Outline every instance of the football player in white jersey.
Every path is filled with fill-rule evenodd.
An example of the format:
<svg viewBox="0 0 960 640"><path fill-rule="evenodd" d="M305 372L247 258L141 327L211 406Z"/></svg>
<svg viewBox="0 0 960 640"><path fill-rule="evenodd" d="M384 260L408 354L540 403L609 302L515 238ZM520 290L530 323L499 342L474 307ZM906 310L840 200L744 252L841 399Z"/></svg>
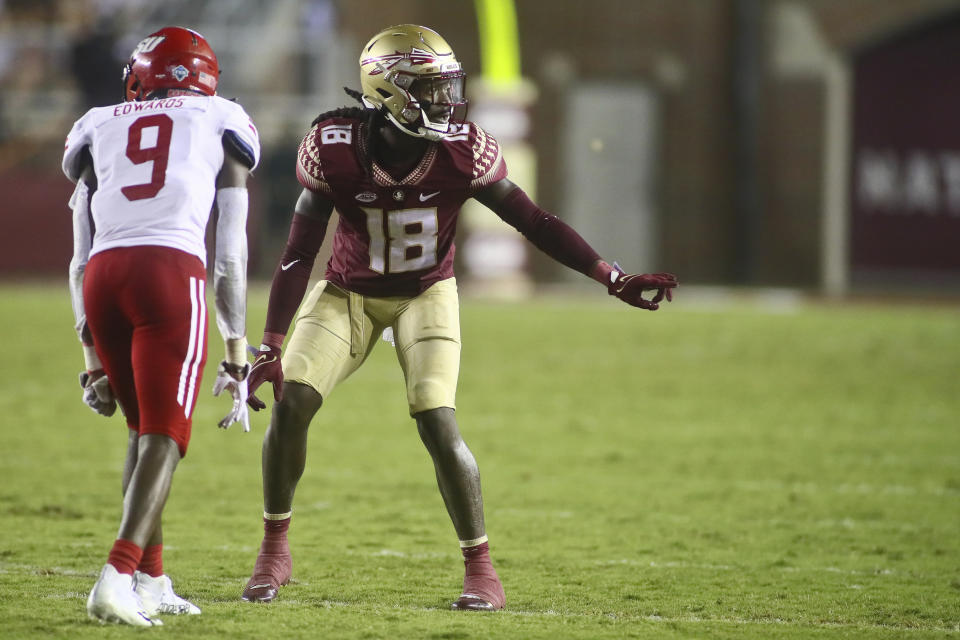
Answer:
<svg viewBox="0 0 960 640"><path fill-rule="evenodd" d="M238 421L248 432L245 338L247 176L260 160L258 132L242 107L215 94L220 70L214 52L199 33L180 27L165 27L139 42L124 70L124 102L90 110L75 123L66 140L62 169L77 186L71 201L75 244L70 269L70 289L78 334L83 345L86 369L81 375L84 402L96 412L110 417L119 403L130 430L123 480L123 513L117 538L86 604L90 617L141 626L161 625L158 614L200 614L199 608L175 594L163 570L161 517L176 466L186 452L207 348L205 229L214 203L218 211L213 282L218 327L226 345L213 390L215 396L226 390L232 397L232 408L219 425L225 428Z"/></svg>

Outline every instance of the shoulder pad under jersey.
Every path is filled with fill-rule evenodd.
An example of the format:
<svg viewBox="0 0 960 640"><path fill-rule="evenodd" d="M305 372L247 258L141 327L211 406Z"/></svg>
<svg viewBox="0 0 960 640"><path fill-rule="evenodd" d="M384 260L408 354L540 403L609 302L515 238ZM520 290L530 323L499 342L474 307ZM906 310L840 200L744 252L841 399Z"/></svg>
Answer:
<svg viewBox="0 0 960 640"><path fill-rule="evenodd" d="M329 195L333 192L324 173L335 168L339 170L356 165L355 152L355 137L359 132L358 121L352 118L333 117L316 123L303 139L298 150L297 171L298 181L309 190Z"/></svg>

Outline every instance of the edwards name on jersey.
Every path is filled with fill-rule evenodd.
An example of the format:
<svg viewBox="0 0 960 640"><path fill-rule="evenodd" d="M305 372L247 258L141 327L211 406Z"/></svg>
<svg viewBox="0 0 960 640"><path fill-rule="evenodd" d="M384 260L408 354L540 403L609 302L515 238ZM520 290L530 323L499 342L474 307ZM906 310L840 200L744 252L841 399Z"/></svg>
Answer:
<svg viewBox="0 0 960 640"><path fill-rule="evenodd" d="M129 102L91 109L75 123L67 137L62 167L66 175L75 182L79 179L82 149L89 148L99 182L90 204L96 230L90 255L110 248L143 245L166 246L193 254L206 264L205 230L215 195L215 181L224 161L223 136L227 136L252 170L260 159L260 146L257 130L241 105L217 96L177 96L163 99Z"/></svg>
<svg viewBox="0 0 960 640"><path fill-rule="evenodd" d="M298 154L297 178L303 186L330 199L340 216L334 239L333 254L327 266L326 279L350 291L376 297L417 295L436 282L453 276L454 240L458 214L463 203L483 188L506 177L507 171L498 143L477 125L469 122L455 125L456 130L441 141L430 144L422 159L407 176L398 180L368 158L366 125L359 119L335 117L317 123L301 143Z"/></svg>

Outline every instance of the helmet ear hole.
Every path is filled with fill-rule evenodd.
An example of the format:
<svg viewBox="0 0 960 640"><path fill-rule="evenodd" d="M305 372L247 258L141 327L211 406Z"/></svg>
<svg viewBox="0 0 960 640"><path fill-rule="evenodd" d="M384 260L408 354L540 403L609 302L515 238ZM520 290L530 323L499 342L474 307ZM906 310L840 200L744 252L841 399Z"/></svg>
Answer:
<svg viewBox="0 0 960 640"><path fill-rule="evenodd" d="M127 101L136 100L140 98L140 83L136 75L126 77L124 84L124 100Z"/></svg>
<svg viewBox="0 0 960 640"><path fill-rule="evenodd" d="M376 90L384 99L388 99L392 96L389 92L382 88L378 87Z"/></svg>

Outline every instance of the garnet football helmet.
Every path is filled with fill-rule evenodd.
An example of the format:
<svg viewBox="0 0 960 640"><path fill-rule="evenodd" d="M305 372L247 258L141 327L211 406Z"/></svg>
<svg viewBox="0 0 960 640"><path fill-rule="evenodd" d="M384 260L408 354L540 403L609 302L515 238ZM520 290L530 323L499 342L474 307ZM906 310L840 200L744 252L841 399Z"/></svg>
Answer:
<svg viewBox="0 0 960 640"><path fill-rule="evenodd" d="M450 131L452 121L463 119L466 103L463 90L465 74L451 47L441 36L429 28L410 24L404 24L386 28L374 36L363 49L359 60L363 101L366 106L383 110L387 118L407 134L432 140L441 140Z"/></svg>
<svg viewBox="0 0 960 640"><path fill-rule="evenodd" d="M199 33L183 27L165 27L148 36L137 45L123 71L124 101L146 100L153 93L159 90L175 91L215 96L220 71L217 59L211 47Z"/></svg>

